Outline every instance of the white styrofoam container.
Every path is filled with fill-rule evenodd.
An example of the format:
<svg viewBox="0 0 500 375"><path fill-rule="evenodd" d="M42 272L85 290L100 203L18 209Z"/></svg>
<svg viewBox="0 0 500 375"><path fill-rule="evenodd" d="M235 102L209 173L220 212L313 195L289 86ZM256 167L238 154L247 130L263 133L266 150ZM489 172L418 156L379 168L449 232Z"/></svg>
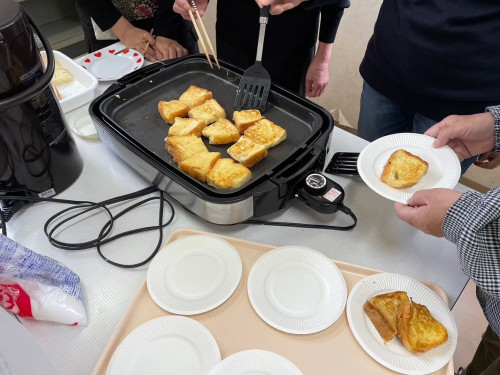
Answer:
<svg viewBox="0 0 500 375"><path fill-rule="evenodd" d="M98 84L97 79L69 57L58 51L54 50L53 52L56 60L63 67L73 76L74 81L58 86L57 88L61 96L60 104L64 114L84 104L89 102L94 98L95 90ZM46 56L45 51L41 51L41 55L45 60Z"/></svg>

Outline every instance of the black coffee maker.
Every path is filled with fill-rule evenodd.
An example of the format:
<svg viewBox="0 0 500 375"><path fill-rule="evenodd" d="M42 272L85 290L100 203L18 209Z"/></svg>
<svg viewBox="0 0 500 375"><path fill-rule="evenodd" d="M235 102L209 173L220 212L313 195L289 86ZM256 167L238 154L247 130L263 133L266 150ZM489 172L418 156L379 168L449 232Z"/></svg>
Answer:
<svg viewBox="0 0 500 375"><path fill-rule="evenodd" d="M57 99L50 83L55 70L54 55L49 44L21 6L12 0L0 0L0 180L0 202L4 218L8 220L20 205L19 201L2 200L2 196L51 197L61 192L72 184L82 172L83 163L66 123ZM47 56L47 66L46 70L34 37L34 30L44 46Z"/></svg>

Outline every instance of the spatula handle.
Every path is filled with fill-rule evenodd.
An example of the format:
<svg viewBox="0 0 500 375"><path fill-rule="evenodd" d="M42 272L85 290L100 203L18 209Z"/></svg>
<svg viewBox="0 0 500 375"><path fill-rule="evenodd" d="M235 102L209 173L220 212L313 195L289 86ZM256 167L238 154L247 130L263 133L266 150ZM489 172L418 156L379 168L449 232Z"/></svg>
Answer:
<svg viewBox="0 0 500 375"><path fill-rule="evenodd" d="M263 43L264 43L265 31L268 20L269 14L269 6L265 6L260 10L260 14L259 21L260 25L258 41L257 52L256 57L256 61L261 61L262 59Z"/></svg>

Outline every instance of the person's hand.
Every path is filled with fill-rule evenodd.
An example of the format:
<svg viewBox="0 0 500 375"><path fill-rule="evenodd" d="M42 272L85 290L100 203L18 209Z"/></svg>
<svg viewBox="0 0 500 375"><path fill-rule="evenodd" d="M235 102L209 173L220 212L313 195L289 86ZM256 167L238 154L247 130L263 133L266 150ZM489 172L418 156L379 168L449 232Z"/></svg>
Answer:
<svg viewBox="0 0 500 375"><path fill-rule="evenodd" d="M489 112L470 115L453 115L447 117L427 130L424 134L437 138L433 145L435 147L440 147L446 145L450 146L456 153L460 161L490 151L494 148L494 116Z"/></svg>
<svg viewBox="0 0 500 375"><path fill-rule="evenodd" d="M303 2L308 0L256 0L256 1L260 8L270 5L270 14L274 15L278 15L299 5Z"/></svg>
<svg viewBox="0 0 500 375"><path fill-rule="evenodd" d="M194 15L194 9L191 4L190 0L175 0L173 7L174 12L179 13L183 18L187 20L191 20L189 13L190 8ZM208 6L208 0L195 0L195 3L198 10L200 17L202 17L206 10Z"/></svg>
<svg viewBox="0 0 500 375"><path fill-rule="evenodd" d="M480 155L479 155L478 159L474 164L479 167L486 169L493 169L499 166L500 164L500 155L496 155L491 152L492 151L489 151Z"/></svg>
<svg viewBox="0 0 500 375"><path fill-rule="evenodd" d="M317 52L307 71L305 82L306 96L311 97L318 97L323 94L324 91L329 82L329 62L331 54L332 44L330 44L319 42Z"/></svg>
<svg viewBox="0 0 500 375"><path fill-rule="evenodd" d="M442 229L442 225L445 217L450 207L462 196L461 192L450 189L441 189L422 190L417 192L408 200L407 205L395 201L394 205L397 216L404 221L427 234L439 237L443 237Z"/></svg>
<svg viewBox="0 0 500 375"><path fill-rule="evenodd" d="M111 30L127 48L131 48L136 50L143 54L146 59L150 61L156 61L154 49L155 45L155 39L152 34L139 28L135 27L128 21L124 17L120 17L118 21L111 27Z"/></svg>
<svg viewBox="0 0 500 375"><path fill-rule="evenodd" d="M185 56L189 53L187 50L175 40L159 36L156 37L155 55L156 59L161 61L180 57Z"/></svg>

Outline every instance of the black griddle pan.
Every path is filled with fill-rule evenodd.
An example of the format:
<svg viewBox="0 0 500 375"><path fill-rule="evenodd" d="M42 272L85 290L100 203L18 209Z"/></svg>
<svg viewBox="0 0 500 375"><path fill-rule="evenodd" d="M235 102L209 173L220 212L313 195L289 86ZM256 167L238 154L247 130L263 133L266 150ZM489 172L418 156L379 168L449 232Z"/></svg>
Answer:
<svg viewBox="0 0 500 375"><path fill-rule="evenodd" d="M165 149L165 141L170 125L163 120L158 111L158 102L177 99L191 84L210 90L214 98L224 107L228 119L232 120L234 110L233 105L242 70L220 60L221 69L211 69L205 58L200 55L192 55L166 63L162 62L155 66L149 66L118 81L118 88L115 84L104 95L109 92L108 97L100 100L99 109L104 121L124 138L172 171L180 178L185 179L202 191L217 194L236 194L249 189L260 181L273 175L277 170L287 167L312 144L319 138L333 129L333 122L328 112L311 102L273 85L264 116L287 130L287 139L280 144L268 150L268 156L252 168L252 179L245 185L236 190L228 191L219 190L197 180L181 171ZM220 152L222 157L229 157L226 150L232 145L210 145L207 138L202 137L209 151Z"/></svg>

